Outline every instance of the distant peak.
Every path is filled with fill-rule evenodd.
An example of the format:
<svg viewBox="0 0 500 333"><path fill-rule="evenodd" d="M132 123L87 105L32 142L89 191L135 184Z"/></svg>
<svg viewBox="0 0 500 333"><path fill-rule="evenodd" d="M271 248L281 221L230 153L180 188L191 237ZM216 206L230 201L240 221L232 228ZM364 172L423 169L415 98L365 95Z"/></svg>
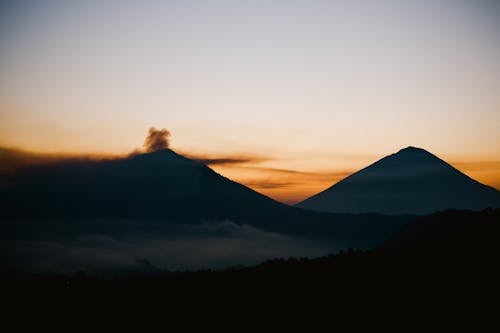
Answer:
<svg viewBox="0 0 500 333"><path fill-rule="evenodd" d="M402 149L398 151L398 155L400 153L423 153L430 154L429 152L424 149L416 147L410 146L407 147Z"/></svg>
<svg viewBox="0 0 500 333"><path fill-rule="evenodd" d="M175 152L168 148L163 148L165 149L159 149L154 151L150 151L142 152L137 155L141 156L162 156L173 155L177 155Z"/></svg>
<svg viewBox="0 0 500 333"><path fill-rule="evenodd" d="M145 154L152 154L150 155L157 154L157 155L164 154L177 154L174 151L168 148L161 148L163 149L154 150L156 151L145 152Z"/></svg>
<svg viewBox="0 0 500 333"><path fill-rule="evenodd" d="M171 159L178 160L188 160L185 157L168 148L163 148L165 149L161 149L151 152L146 152L133 156L133 158L145 159L152 160L173 160Z"/></svg>

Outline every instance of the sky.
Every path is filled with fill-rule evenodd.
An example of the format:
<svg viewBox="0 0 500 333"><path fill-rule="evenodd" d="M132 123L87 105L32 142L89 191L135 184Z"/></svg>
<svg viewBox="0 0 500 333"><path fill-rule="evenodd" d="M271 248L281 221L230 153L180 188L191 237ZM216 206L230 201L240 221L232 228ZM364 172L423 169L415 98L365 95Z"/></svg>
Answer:
<svg viewBox="0 0 500 333"><path fill-rule="evenodd" d="M24 0L0 1L0 145L39 152L85 154L122 154L141 148L149 127L166 128L171 132L171 148L183 154L211 159L214 170L281 201L293 203L326 188L351 173L382 157L410 145L424 148L444 159L473 178L500 189L500 3L494 0L346 1L204 1Z"/></svg>

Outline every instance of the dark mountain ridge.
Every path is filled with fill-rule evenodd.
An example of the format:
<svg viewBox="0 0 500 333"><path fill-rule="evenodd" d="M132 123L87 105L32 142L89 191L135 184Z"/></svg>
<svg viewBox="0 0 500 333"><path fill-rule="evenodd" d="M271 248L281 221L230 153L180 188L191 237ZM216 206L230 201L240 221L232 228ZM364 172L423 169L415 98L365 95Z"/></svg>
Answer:
<svg viewBox="0 0 500 333"><path fill-rule="evenodd" d="M359 213L376 212L386 214L428 214L439 210L452 209L468 209L479 210L489 207L500 207L500 193L495 189L480 183L464 174L444 161L423 149L412 147L407 147L394 154L385 157L344 179L325 190L305 200L296 206L319 211L339 213Z"/></svg>
<svg viewBox="0 0 500 333"><path fill-rule="evenodd" d="M278 210L283 209L283 205L252 190L217 174L201 163L185 158L171 150L165 149L157 152L136 155L128 158L99 161L74 161L48 164L26 169L10 177L7 188L4 187L2 201L5 205L2 214L15 217L130 217L153 218L165 217L182 220L197 217L209 218L234 217L254 212L256 206L271 207ZM240 207L235 207L235 203L240 203ZM240 202L245 202L244 208Z"/></svg>
<svg viewBox="0 0 500 333"><path fill-rule="evenodd" d="M385 216L377 214L356 215L319 213L288 206L271 199L245 186L225 178L201 163L186 158L168 149L151 153L139 154L125 158L97 161L72 161L51 163L24 168L13 174L4 175L0 182L3 186L0 190L0 214L4 220L3 224L4 233L44 229L61 230L65 233L102 231L111 232L164 232L170 223L192 224L226 220L241 224L247 224L270 231L340 241L347 246L372 246L381 241L400 226L413 218L412 216ZM86 221L66 223L69 219ZM122 220L113 224L107 220ZM33 223L33 219L44 222Z"/></svg>

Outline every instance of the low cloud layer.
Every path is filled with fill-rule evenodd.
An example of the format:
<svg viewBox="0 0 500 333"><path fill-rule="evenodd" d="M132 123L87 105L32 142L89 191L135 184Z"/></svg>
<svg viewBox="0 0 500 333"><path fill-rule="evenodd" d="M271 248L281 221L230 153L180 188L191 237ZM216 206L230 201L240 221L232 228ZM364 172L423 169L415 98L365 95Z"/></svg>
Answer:
<svg viewBox="0 0 500 333"><path fill-rule="evenodd" d="M262 156L243 154L220 155L198 154L186 152L181 153L188 158L192 159L209 166L220 166L243 165L252 165L256 164L270 160L271 159Z"/></svg>
<svg viewBox="0 0 500 333"><path fill-rule="evenodd" d="M124 158L124 156L97 154L80 154L38 153L14 148L0 147L0 175L9 174L28 167L38 166L52 164L84 162L109 160L114 159Z"/></svg>
<svg viewBox="0 0 500 333"><path fill-rule="evenodd" d="M192 270L208 268L222 268L237 265L253 265L271 258L304 257L314 257L331 253L337 250L335 246L260 230L246 225L240 225L227 221L194 226L174 226L164 235L132 234L117 236L102 234L83 234L71 239L3 241L0 246L2 261L8 268L29 272L72 274L79 271L105 276L140 272L154 270Z"/></svg>

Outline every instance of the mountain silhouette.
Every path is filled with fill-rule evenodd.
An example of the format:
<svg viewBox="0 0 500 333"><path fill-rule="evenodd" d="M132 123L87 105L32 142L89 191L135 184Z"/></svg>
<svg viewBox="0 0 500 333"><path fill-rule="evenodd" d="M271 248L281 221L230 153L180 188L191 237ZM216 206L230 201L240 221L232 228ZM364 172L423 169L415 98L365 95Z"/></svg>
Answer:
<svg viewBox="0 0 500 333"><path fill-rule="evenodd" d="M246 224L269 231L331 241L347 247L368 247L376 245L414 217L409 215L399 216L386 216L378 214L334 214L310 211L282 204L247 187L221 176L203 164L182 156L168 149L109 160L79 160L54 162L23 168L13 173L4 174L0 176L0 227L5 239L28 233L39 234L57 232L65 237L70 234L83 233L155 232L160 233L168 232L168 224L193 224L228 221L240 224Z"/></svg>
<svg viewBox="0 0 500 333"><path fill-rule="evenodd" d="M40 217L76 216L81 217L127 217L184 219L201 218L237 218L256 214L256 208L282 210L285 206L242 185L223 177L204 165L184 157L167 148L155 152L137 155L121 159L94 161L73 161L48 164L25 169L10 177L2 191L3 215L11 216Z"/></svg>
<svg viewBox="0 0 500 333"><path fill-rule="evenodd" d="M498 240L500 233L500 209L486 209L482 211L456 210L441 211L420 218L407 224L388 238L377 250L381 252L390 251L400 254L409 253L420 256L429 255L433 257L447 255L462 261L472 254L476 255L473 260L477 262L481 257L486 257L491 254L498 256L499 251Z"/></svg>
<svg viewBox="0 0 500 333"><path fill-rule="evenodd" d="M327 212L358 213L374 212L386 214L425 214L447 209L468 209L479 210L488 207L500 207L500 194L496 189L482 184L472 179L434 155L423 149L412 147L407 147L394 154L385 157L335 184L329 188L297 204L298 207Z"/></svg>

